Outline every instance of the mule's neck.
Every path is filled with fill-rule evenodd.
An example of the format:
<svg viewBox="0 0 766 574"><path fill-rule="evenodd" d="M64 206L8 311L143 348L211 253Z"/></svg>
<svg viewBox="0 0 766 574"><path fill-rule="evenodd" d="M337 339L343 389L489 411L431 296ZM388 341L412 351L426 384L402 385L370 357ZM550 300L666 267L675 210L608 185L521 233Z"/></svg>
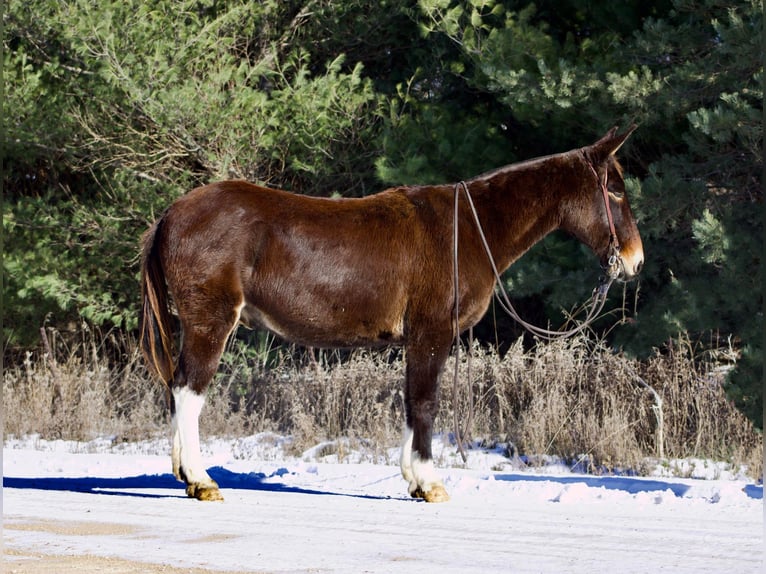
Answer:
<svg viewBox="0 0 766 574"><path fill-rule="evenodd" d="M476 207L477 214L497 267L501 273L533 246L551 232L561 227L565 210L579 191L580 186L574 183L581 180L580 175L585 168L582 155L578 149L570 152L549 156L511 165L479 176L466 182Z"/></svg>

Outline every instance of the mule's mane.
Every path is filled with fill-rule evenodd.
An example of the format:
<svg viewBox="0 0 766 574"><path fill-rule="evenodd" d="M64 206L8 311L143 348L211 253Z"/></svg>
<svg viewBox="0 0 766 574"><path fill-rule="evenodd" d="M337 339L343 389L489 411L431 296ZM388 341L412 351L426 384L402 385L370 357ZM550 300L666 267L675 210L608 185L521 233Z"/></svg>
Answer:
<svg viewBox="0 0 766 574"><path fill-rule="evenodd" d="M560 153L543 156L517 162L488 171L467 180L471 182L487 180L506 173L528 169L555 159L562 159L582 151L578 149Z"/></svg>
<svg viewBox="0 0 766 574"><path fill-rule="evenodd" d="M466 181L471 182L485 181L501 175L536 167L553 160L559 160L568 159L574 156L583 157L583 151L587 148L580 148L569 151L538 157L510 164L485 172ZM609 160L610 164L615 167L621 176L623 176L623 169L621 165L614 155L610 155Z"/></svg>

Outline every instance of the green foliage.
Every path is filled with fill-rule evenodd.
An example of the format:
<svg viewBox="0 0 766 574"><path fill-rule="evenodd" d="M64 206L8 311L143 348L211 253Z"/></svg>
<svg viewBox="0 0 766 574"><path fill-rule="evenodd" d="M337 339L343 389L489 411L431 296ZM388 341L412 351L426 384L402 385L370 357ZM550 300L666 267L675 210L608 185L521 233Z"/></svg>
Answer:
<svg viewBox="0 0 766 574"><path fill-rule="evenodd" d="M322 64L323 70L315 74L310 71L311 55L299 46L282 52L283 36L268 32L279 22L281 13L277 3L228 2L206 6L196 2L111 2L61 12L62 26L70 50L97 72L105 91L102 97L73 112L80 128L92 136L85 144L86 153L97 154L101 165L125 165L163 181L172 177L168 172L192 171L203 181L210 178L242 177L306 191L328 192L332 175L321 167L343 165L353 186L364 187L366 178L357 169L355 156L364 147L374 95L369 80L363 78L358 64L348 72L342 71L342 55Z"/></svg>
<svg viewBox="0 0 766 574"><path fill-rule="evenodd" d="M134 178L113 172L109 181L90 183L88 188L79 188L79 195L66 188L58 198L50 189L44 195L10 198L4 202L3 232L4 236L4 338L14 344L27 344L38 339L37 327L47 323L59 326L70 326L84 319L94 324L133 329L137 326L137 241L147 224L149 215L160 210L173 192L167 185L148 182L137 183Z"/></svg>
<svg viewBox="0 0 766 574"><path fill-rule="evenodd" d="M621 151L631 200L639 219L647 259L640 283L622 293L634 316L609 332L611 344L647 357L680 335L704 341L730 341L738 359L729 382L731 397L762 426L763 318L762 274L763 8L756 0L632 0L608 4L579 0L435 0L370 2L202 0L104 1L11 0L4 15L5 142L3 184L5 340L13 345L31 345L39 326L84 321L133 329L137 310L137 254L140 235L157 213L188 188L214 179L240 177L308 194L366 195L389 183L452 182L510 162L589 144L613 126L636 121L640 127ZM514 295L542 321L554 324L589 295L599 273L593 257L571 239L554 234L519 261L505 278Z"/></svg>
<svg viewBox="0 0 766 574"><path fill-rule="evenodd" d="M501 129L498 125L497 118L480 105L475 105L470 108L441 103L436 105L424 104L413 106L413 111L409 113L395 110L396 102L392 106L390 121L383 132L382 144L387 153L376 162L378 176L385 182L393 184L429 184L458 181L507 163L512 163L514 158L505 148Z"/></svg>

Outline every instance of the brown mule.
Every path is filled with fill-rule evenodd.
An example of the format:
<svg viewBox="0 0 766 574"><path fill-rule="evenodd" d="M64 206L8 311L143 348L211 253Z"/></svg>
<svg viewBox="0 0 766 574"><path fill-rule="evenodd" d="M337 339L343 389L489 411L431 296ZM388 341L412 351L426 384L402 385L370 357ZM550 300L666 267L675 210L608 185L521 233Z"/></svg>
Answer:
<svg viewBox="0 0 766 574"><path fill-rule="evenodd" d="M287 340L314 347L347 347L401 345L406 349L405 409L407 418L400 466L411 495L435 502L450 498L433 467L431 450L432 428L438 404L438 380L454 338L452 310L454 303L452 244L454 184L392 188L362 199L328 199L303 196L238 181L224 181L195 189L173 203L143 237L141 340L146 360L171 389L173 421L173 467L175 476L187 484L187 495L203 500L221 500L218 486L207 474L200 455L198 421L206 390L216 370L227 339L239 323L264 326ZM643 261L642 245L615 153L634 129L618 135L616 128L588 147L503 167L466 181L495 263L501 273L544 236L557 229L566 230L592 249L605 265L610 255L610 218L615 229L621 273L626 280L638 273ZM459 331L478 323L491 301L495 278L464 195L458 207ZM184 336L178 362L174 365L169 297L175 304Z"/></svg>

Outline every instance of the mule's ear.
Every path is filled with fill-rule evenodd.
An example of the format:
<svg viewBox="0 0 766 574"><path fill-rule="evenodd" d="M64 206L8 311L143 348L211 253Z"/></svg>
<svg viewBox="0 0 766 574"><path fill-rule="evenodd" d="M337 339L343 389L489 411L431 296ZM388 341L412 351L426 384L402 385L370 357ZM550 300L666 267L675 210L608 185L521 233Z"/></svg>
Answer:
<svg viewBox="0 0 766 574"><path fill-rule="evenodd" d="M609 130L602 138L592 145L593 150L603 159L606 159L609 155L614 155L637 127L637 124L633 124L623 133L618 135L618 129L616 126Z"/></svg>

